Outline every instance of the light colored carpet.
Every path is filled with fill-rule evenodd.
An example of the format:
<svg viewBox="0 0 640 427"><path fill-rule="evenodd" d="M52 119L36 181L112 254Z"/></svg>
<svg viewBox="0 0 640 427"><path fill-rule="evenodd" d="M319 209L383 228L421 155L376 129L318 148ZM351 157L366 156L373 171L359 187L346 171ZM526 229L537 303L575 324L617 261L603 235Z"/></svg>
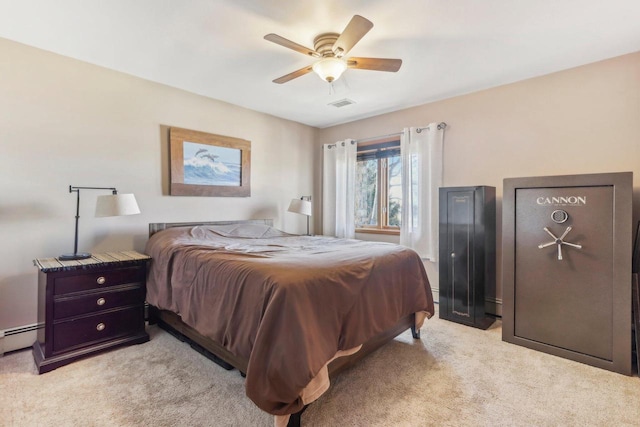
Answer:
<svg viewBox="0 0 640 427"><path fill-rule="evenodd" d="M407 332L337 378L329 390L301 416L304 426L640 426L640 378L625 376L502 342L500 321L486 332L436 318L425 323L421 340L415 342ZM255 407L244 394L243 379L237 372L222 369L157 327L148 327L150 342L113 351L77 362L42 375L37 376L30 349L0 357L0 426L272 426L272 418Z"/></svg>

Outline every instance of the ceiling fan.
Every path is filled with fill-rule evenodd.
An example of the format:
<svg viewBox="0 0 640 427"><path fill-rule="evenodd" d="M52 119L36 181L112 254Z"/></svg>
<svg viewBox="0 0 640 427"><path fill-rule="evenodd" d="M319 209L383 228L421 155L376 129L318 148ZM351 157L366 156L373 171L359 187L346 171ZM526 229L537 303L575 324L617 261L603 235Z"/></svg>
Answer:
<svg viewBox="0 0 640 427"><path fill-rule="evenodd" d="M338 79L347 68L363 69L376 71L397 72L402 64L402 59L370 58L354 57L343 58L354 46L373 26L373 22L355 14L342 33L323 33L314 38L314 49L310 49L273 33L265 35L264 39L318 59L315 63L273 80L274 83L282 84L313 71L317 73L323 80L330 83Z"/></svg>

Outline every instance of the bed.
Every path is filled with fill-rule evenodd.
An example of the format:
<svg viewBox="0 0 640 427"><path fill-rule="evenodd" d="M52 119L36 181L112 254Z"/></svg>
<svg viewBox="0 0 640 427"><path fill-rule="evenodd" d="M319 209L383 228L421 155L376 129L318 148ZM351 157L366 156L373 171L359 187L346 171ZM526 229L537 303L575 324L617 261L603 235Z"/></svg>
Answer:
<svg viewBox="0 0 640 427"><path fill-rule="evenodd" d="M246 394L259 408L275 416L275 425L299 425L302 411L329 388L330 378L364 357L407 329L411 329L415 338L419 338L419 328L434 312L432 293L421 259L414 251L398 245L319 236L292 235L273 228L271 220L190 223L151 223L146 253L152 257L147 286L147 301L150 306L150 320L211 355L212 359L226 368L237 368L245 377Z"/></svg>

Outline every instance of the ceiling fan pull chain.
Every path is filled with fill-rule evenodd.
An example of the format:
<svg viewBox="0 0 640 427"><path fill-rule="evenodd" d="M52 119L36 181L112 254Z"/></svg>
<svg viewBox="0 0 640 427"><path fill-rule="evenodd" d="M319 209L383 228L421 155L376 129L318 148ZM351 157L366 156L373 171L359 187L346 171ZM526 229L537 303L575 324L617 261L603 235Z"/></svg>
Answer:
<svg viewBox="0 0 640 427"><path fill-rule="evenodd" d="M348 83L347 77L346 74L343 78L342 76L342 83L344 87L346 93L350 91L350 87Z"/></svg>

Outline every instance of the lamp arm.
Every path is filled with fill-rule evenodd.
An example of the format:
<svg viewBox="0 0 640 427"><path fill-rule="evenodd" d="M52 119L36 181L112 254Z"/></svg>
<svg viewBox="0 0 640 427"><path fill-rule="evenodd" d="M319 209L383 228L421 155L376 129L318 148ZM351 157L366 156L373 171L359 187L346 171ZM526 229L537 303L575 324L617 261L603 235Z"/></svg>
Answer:
<svg viewBox="0 0 640 427"><path fill-rule="evenodd" d="M79 189L76 190L77 196L76 214L75 217L75 229L74 246L74 250L73 255L77 254L78 244L78 239L79 215L80 193ZM70 192L72 191L70 185Z"/></svg>
<svg viewBox="0 0 640 427"><path fill-rule="evenodd" d="M307 216L307 233L308 237L310 234L310 230L309 226L310 220L310 216ZM313 197L310 195L308 196L302 196L301 198L303 201L305 197L310 203Z"/></svg>
<svg viewBox="0 0 640 427"><path fill-rule="evenodd" d="M105 190L111 190L114 195L117 194L117 189L113 187L87 187L71 186L70 184L69 188L69 192L79 192L80 189L84 189Z"/></svg>
<svg viewBox="0 0 640 427"><path fill-rule="evenodd" d="M66 257L70 259L77 259L75 258L78 254L78 240L79 220L80 190L90 189L93 190L110 190L115 196L117 193L117 189L113 187L85 187L73 186L69 185L69 193L75 192L77 193L76 202L75 228L74 245L74 251L72 255L62 255L61 258Z"/></svg>

